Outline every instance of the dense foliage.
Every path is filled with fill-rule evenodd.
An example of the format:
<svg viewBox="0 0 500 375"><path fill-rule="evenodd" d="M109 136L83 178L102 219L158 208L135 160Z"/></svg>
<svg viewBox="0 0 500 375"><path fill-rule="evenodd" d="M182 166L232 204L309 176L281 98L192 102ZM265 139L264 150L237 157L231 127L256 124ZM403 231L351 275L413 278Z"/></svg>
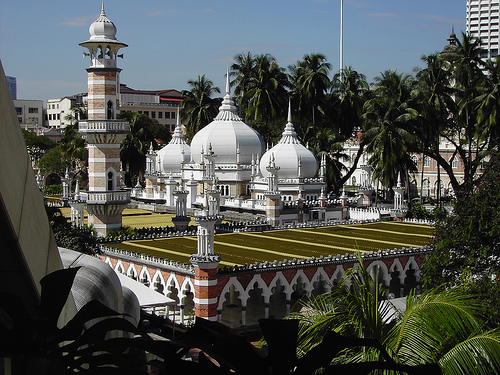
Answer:
<svg viewBox="0 0 500 375"><path fill-rule="evenodd" d="M98 241L96 235L92 229L87 227L82 228L74 227L62 214L58 208L46 206L47 215L58 246L91 255L99 253Z"/></svg>
<svg viewBox="0 0 500 375"><path fill-rule="evenodd" d="M236 55L230 71L236 104L241 117L262 134L266 143L270 145L279 140L286 121L287 102L291 98L295 129L301 141L313 151L319 160L323 154L327 157L327 173L329 186L338 193L357 167L365 148L371 153L369 161L374 171L373 177L389 190L397 181L400 175L406 187L418 179L416 163L422 163L422 158L415 160L411 155L419 155L431 158L439 165L437 180L440 185L442 172L448 175L453 193L472 186L481 166L498 147L500 134L497 117L500 113L499 86L500 65L497 59L485 63L480 58L482 50L479 41L473 40L466 34L462 34L460 40L454 36L449 37L450 44L441 52L423 56L424 69L417 69L414 76L386 70L369 86L365 76L348 66L331 76L331 67L322 53L309 53L286 70L269 54L253 55L249 52ZM192 89L184 93L190 97L183 104L184 119L188 121L187 132L189 138L216 115L217 100L212 97L217 91L205 76L199 76L197 80L188 81ZM358 152L349 159L345 152L346 143L359 145ZM439 147L440 141L446 141L453 157L443 157ZM458 159L463 166L463 180L454 166ZM439 185L437 201L441 200L440 193L447 187Z"/></svg>
<svg viewBox="0 0 500 375"><path fill-rule="evenodd" d="M438 223L436 233L435 250L423 265L423 275L426 288L442 285L447 287L459 285L465 285L470 291L483 294L489 301L485 305L490 310L489 315L494 325L500 323L500 316L497 312L500 305L499 294L500 286L498 280L500 276L500 203L500 158L496 155L487 166L478 184L472 189L464 189L463 193L459 195L454 207L454 214Z"/></svg>
<svg viewBox="0 0 500 375"><path fill-rule="evenodd" d="M406 299L406 310L402 313L395 309L387 298L387 292L379 281L383 275L378 275L376 266L369 275L360 258L360 266L349 270L345 273L339 286L333 286L330 292L303 301L303 308L297 313L292 314L289 318L300 319L298 349L302 355L307 355L332 332L351 337L375 340L381 342L397 363L414 366L437 363L444 374L456 374L469 373L482 374L497 373L500 369L500 329L488 330L485 326L481 310L482 300L457 288L444 291L431 290L417 297L414 289ZM332 364L347 364L380 361L384 356L384 352L374 347L358 347L344 350L333 360Z"/></svg>

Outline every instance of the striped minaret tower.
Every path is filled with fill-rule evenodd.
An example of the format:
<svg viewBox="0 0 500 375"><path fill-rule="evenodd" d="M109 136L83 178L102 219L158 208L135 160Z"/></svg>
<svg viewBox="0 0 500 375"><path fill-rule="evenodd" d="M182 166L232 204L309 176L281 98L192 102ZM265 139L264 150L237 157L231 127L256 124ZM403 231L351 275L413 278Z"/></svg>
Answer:
<svg viewBox="0 0 500 375"><path fill-rule="evenodd" d="M122 225L122 211L130 200L130 191L122 190L120 182L120 144L130 130L128 122L116 119L119 113L119 73L121 69L117 67L117 61L119 49L128 46L116 39L116 26L105 16L104 3L99 18L90 25L90 39L80 44L83 48L87 48L89 52L83 54L90 57L90 67L86 69L88 73L88 120L79 122L79 131L87 142L88 154L88 167L89 183L88 192L81 193L82 199L86 201L86 208L89 215L88 224L93 226L100 236L106 236L111 230L119 230Z"/></svg>

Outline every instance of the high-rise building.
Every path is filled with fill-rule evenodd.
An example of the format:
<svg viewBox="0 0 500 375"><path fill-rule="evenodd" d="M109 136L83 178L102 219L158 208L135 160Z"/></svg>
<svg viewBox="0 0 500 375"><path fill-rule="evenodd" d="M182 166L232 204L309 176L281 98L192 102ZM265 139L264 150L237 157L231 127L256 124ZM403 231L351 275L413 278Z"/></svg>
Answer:
<svg viewBox="0 0 500 375"><path fill-rule="evenodd" d="M492 58L497 56L500 49L499 18L500 0L467 0L466 11L466 32L474 38L481 38L482 46L486 51L480 56L483 58Z"/></svg>
<svg viewBox="0 0 500 375"><path fill-rule="evenodd" d="M17 99L17 81L16 77L6 76L6 78L9 90L11 94L12 99L15 100Z"/></svg>

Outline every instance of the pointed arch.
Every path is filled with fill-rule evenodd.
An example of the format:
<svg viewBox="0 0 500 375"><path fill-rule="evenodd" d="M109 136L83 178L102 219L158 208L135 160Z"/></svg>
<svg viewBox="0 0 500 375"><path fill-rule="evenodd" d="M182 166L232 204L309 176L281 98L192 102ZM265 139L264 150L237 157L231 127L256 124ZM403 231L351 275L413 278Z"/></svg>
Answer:
<svg viewBox="0 0 500 375"><path fill-rule="evenodd" d="M228 281L222 290L219 297L219 300L217 309L220 311L223 309L223 305L226 300L226 294L230 292L230 287L233 286L235 290L239 292L240 299L242 304L242 306L246 306L246 303L249 297L247 292L246 292L237 278L233 276L234 277L230 277Z"/></svg>
<svg viewBox="0 0 500 375"><path fill-rule="evenodd" d="M293 289L289 282L287 281L282 272L283 271L277 271L275 276L272 280L269 286L270 291L272 292L272 289L276 287L278 280L279 280L281 284L284 288L284 292L286 296L287 299L290 299L293 292Z"/></svg>

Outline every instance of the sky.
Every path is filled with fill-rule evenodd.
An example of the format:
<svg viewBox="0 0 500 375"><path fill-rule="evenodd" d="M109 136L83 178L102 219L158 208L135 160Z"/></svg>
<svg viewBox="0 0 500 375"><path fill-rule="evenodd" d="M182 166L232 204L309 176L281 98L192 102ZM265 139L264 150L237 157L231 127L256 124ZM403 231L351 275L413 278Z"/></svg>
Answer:
<svg viewBox="0 0 500 375"><path fill-rule="evenodd" d="M305 54L323 53L332 67L331 76L339 70L340 28L340 0L141 0L106 0L104 4L106 15L117 27L117 39L129 46L121 50L125 59L117 61L121 71L120 81L132 88L142 90L189 89L187 82L203 74L224 92L226 68L237 54L250 52L254 55L270 53L284 69L301 59ZM18 99L47 99L63 97L87 91L87 74L85 70L89 65L89 59L83 57L84 48L77 44L89 39L89 26L100 15L101 0L65 1L0 0L0 58L6 75L16 77ZM359 72L365 74L369 83L387 69L412 74L415 67L422 67L421 56L441 51L445 45L453 26L458 37L465 28L465 0L344 0L344 66L351 66Z"/></svg>

